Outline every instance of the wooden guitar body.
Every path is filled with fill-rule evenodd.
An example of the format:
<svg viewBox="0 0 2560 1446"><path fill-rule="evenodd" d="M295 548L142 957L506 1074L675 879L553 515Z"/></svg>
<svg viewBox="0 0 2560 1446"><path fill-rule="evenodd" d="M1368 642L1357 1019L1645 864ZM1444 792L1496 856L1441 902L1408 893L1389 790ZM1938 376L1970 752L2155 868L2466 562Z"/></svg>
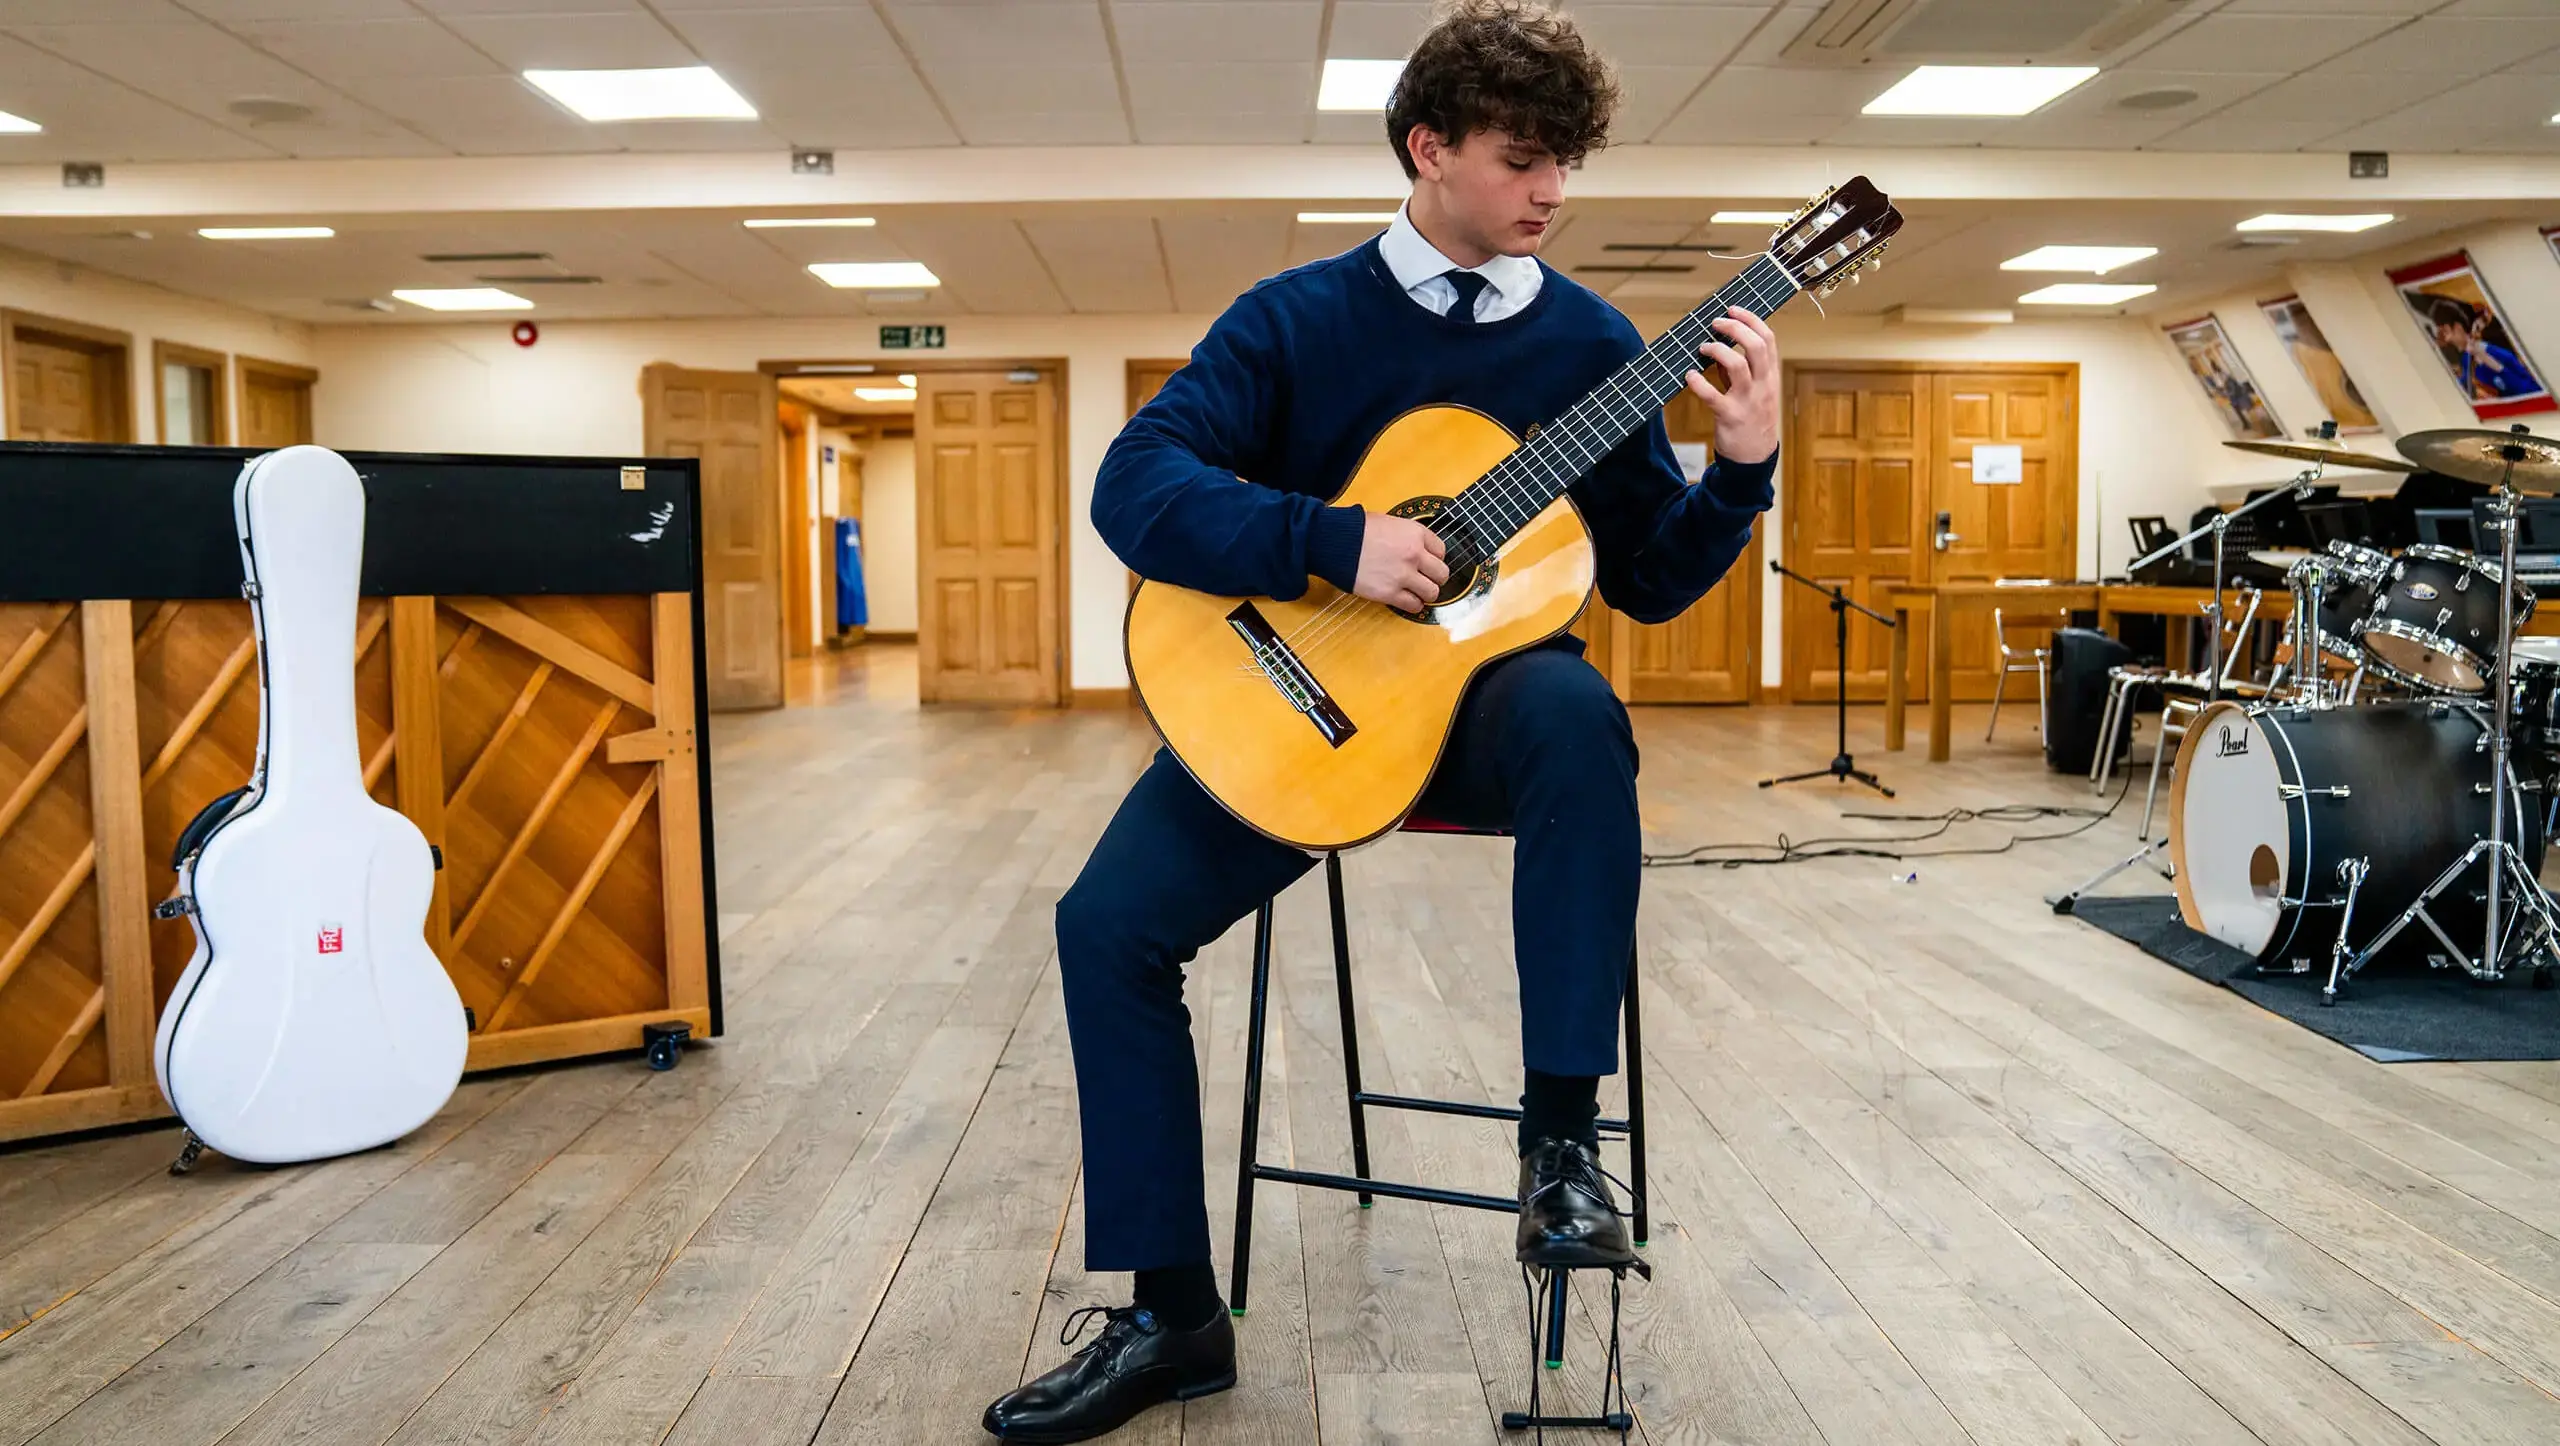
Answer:
<svg viewBox="0 0 2560 1446"><path fill-rule="evenodd" d="M1569 501L1558 496L1497 550L1465 588L1416 619L1317 581L1292 602L1219 597L1149 580L1133 594L1126 619L1127 654L1137 695L1175 755L1213 797L1256 830L1301 848L1334 849L1367 841L1393 828L1412 809L1440 756L1466 683L1485 665L1564 631L1578 617L1594 583L1594 557L1587 530ZM1335 502L1427 519L1520 446L1519 439L1489 416L1457 406L1429 406L1406 413L1379 434ZM1275 668L1246 639L1267 626L1266 643L1286 650Z"/></svg>

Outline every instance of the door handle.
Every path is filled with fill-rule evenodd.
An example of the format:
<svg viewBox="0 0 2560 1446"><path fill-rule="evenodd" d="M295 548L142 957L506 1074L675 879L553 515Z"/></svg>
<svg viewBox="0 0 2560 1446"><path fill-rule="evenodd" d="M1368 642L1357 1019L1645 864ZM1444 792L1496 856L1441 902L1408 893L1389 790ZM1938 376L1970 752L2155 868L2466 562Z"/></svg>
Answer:
<svg viewBox="0 0 2560 1446"><path fill-rule="evenodd" d="M1936 514L1933 538L1933 546L1936 551L1943 552L1948 550L1951 545L1961 540L1960 535L1952 530L1952 518L1949 512L1941 511Z"/></svg>

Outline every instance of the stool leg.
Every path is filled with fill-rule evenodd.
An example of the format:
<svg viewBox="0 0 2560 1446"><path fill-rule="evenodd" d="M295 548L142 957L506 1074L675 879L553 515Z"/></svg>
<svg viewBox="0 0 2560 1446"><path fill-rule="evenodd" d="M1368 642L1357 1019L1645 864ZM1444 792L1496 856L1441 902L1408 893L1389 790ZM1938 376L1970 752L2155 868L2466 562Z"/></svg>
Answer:
<svg viewBox="0 0 2560 1446"><path fill-rule="evenodd" d="M1643 1100L1643 1057L1640 1018L1637 956L1632 949L1623 1005L1626 1050L1628 1129L1630 1156L1630 1182L1633 1195L1633 1243L1641 1249L1649 1240L1649 1210L1646 1168L1645 1114Z"/></svg>
<svg viewBox="0 0 2560 1446"><path fill-rule="evenodd" d="M1548 1278L1548 1305L1545 1327L1545 1344L1542 1356L1543 1365L1550 1370L1561 1369L1564 1361L1567 1306L1569 1291L1569 1275L1566 1270L1549 1268L1546 1273Z"/></svg>
<svg viewBox="0 0 2560 1446"><path fill-rule="evenodd" d="M1348 942L1344 890L1338 852L1326 855L1326 876L1332 929L1338 1005L1355 1176L1368 1179L1371 1170L1365 1126L1365 1107L1361 1101L1363 1090L1356 1033L1356 1017ZM1373 1196L1366 1190L1358 1193L1362 1209L1372 1208Z"/></svg>
<svg viewBox="0 0 2560 1446"><path fill-rule="evenodd" d="M1253 971L1243 1098L1234 1245L1228 1303L1232 1315L1242 1316L1247 1307L1255 1173L1258 1162L1258 1131L1274 910L1268 899L1257 910L1253 954Z"/></svg>

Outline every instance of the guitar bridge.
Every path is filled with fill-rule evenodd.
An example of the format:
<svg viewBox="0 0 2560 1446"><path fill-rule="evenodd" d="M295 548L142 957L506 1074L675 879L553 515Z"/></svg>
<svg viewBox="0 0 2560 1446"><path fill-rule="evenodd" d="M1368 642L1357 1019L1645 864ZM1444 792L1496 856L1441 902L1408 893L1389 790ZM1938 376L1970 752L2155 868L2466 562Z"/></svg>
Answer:
<svg viewBox="0 0 2560 1446"><path fill-rule="evenodd" d="M1252 601L1247 600L1228 614L1226 619L1244 641L1260 670L1292 705L1315 726L1331 747L1338 748L1359 730L1319 683L1301 660L1277 634Z"/></svg>

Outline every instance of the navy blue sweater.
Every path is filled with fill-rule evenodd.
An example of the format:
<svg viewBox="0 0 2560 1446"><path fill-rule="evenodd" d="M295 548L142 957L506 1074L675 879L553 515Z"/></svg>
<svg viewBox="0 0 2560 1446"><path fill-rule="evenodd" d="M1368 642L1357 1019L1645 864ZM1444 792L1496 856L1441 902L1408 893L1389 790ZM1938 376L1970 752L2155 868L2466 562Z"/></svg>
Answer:
<svg viewBox="0 0 2560 1446"><path fill-rule="evenodd" d="M1358 506L1329 506L1375 435L1401 413L1428 403L1461 403L1489 414L1517 433L1558 416L1643 346L1632 324L1605 300L1550 268L1528 308L1487 324L1453 321L1416 304L1396 283L1374 239L1347 253L1267 278L1235 301L1156 396L1134 416L1109 449L1096 479L1092 520L1114 552L1141 576L1223 596L1299 597L1313 575L1348 591L1354 583L1365 521ZM1568 490L1594 537L1599 591L1610 605L1642 622L1668 621L1704 596L1746 546L1754 517L1771 505L1775 458L1749 465L1719 459L1698 485L1684 483L1658 415Z"/></svg>

